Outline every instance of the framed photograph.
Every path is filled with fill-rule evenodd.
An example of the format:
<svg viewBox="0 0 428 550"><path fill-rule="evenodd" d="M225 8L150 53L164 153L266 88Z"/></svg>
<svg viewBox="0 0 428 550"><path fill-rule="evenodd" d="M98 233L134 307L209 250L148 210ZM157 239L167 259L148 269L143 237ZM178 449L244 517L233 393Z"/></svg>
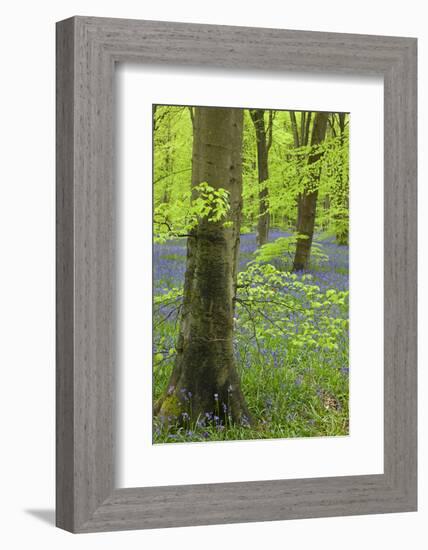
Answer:
<svg viewBox="0 0 428 550"><path fill-rule="evenodd" d="M58 22L57 28L57 526L75 533L411 511L417 509L416 244L416 39L407 38L80 17Z"/></svg>

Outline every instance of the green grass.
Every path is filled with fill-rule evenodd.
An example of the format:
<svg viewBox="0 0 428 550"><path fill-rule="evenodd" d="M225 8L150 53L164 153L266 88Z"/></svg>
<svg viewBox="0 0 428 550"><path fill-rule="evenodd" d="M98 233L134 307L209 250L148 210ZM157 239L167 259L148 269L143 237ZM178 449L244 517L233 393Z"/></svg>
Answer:
<svg viewBox="0 0 428 550"><path fill-rule="evenodd" d="M246 361L247 367L240 367L241 383L246 400L254 420L254 427L237 426L227 422L226 426L216 425L215 421L207 422L205 418L179 426L175 419L171 418L169 424L161 424L159 420L154 419L154 443L262 439L325 436L342 436L348 434L348 376L340 367L347 362L342 353L329 353L326 357L319 354L301 352L286 356L275 363L272 358L265 357L256 350L247 351ZM166 386L173 364L173 357L157 365L155 373L154 398L158 398ZM218 417L220 405L213 399L212 413ZM275 342L269 341L264 344L271 349L275 349ZM191 408L191 397L187 405L188 409L183 408L183 414Z"/></svg>

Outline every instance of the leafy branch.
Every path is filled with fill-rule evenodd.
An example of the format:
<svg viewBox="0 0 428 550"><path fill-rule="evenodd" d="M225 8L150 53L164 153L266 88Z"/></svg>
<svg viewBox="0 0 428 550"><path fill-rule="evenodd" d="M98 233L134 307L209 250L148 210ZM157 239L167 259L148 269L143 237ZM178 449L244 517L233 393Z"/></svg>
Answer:
<svg viewBox="0 0 428 550"><path fill-rule="evenodd" d="M194 237L193 230L204 220L214 224L224 220L224 226L226 227L231 224L225 220L230 210L229 192L222 188L215 188L204 181L183 194L173 202L163 203L156 206L154 212L154 236L155 242L162 243L178 237Z"/></svg>

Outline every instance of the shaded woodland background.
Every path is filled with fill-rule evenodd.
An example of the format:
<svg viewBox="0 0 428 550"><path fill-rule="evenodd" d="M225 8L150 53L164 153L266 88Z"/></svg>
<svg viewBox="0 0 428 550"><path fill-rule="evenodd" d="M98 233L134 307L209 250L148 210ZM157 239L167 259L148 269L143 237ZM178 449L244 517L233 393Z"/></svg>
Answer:
<svg viewBox="0 0 428 550"><path fill-rule="evenodd" d="M156 105L153 110L154 164L154 293L153 346L154 442L194 441L332 435L347 435L349 426L348 401L348 344L349 116L345 113L298 112L257 109L235 109Z"/></svg>

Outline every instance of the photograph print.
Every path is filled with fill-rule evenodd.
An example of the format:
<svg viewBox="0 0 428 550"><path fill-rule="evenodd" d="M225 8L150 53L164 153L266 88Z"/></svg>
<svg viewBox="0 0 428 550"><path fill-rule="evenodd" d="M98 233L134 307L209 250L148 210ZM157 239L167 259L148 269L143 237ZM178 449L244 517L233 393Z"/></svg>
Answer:
<svg viewBox="0 0 428 550"><path fill-rule="evenodd" d="M153 444L289 438L344 436L349 435L349 161L350 113L179 105L153 105Z"/></svg>

